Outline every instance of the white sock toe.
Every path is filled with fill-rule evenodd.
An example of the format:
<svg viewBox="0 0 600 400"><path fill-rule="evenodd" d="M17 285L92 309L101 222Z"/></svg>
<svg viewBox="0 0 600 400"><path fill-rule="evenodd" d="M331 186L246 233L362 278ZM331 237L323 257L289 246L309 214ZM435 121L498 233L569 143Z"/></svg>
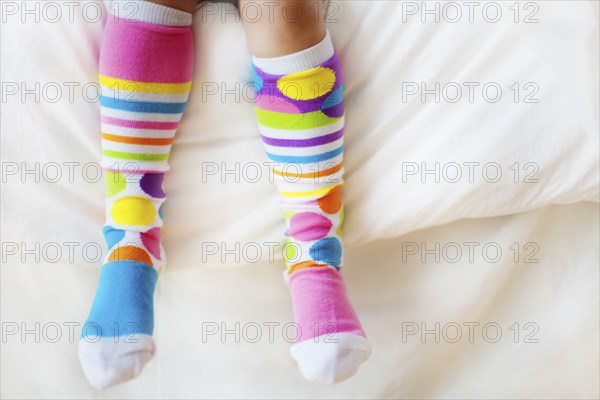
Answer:
<svg viewBox="0 0 600 400"><path fill-rule="evenodd" d="M140 373L146 363L152 359L154 352L154 343L152 337L144 334L135 334L130 336L118 337L116 342L114 337L105 337L89 339L80 339L79 346L79 356L83 371L91 385L98 389L103 389L134 378Z"/></svg>
<svg viewBox="0 0 600 400"><path fill-rule="evenodd" d="M354 334L342 332L320 336L294 344L290 350L292 357L297 361L301 374L309 381L314 383L331 384L343 381L353 376L357 371L360 365L369 358L371 351L370 346L366 338Z"/></svg>

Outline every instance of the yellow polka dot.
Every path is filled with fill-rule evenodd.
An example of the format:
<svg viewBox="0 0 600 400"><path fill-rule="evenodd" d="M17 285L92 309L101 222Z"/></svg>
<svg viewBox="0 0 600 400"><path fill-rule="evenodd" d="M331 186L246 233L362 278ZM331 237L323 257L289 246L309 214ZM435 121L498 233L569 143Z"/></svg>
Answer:
<svg viewBox="0 0 600 400"><path fill-rule="evenodd" d="M335 72L331 69L323 67L317 67L306 71L290 74L278 79L277 86L283 95L294 100L308 100L317 98L331 92L336 82L336 77Z"/></svg>
<svg viewBox="0 0 600 400"><path fill-rule="evenodd" d="M156 215L156 209L150 200L140 197L125 197L115 201L112 206L110 211L113 221L119 224L135 226L149 226L154 222Z"/></svg>
<svg viewBox="0 0 600 400"><path fill-rule="evenodd" d="M122 173L110 171L104 171L106 194L107 198L111 197L117 194L126 189L127 184L125 176Z"/></svg>

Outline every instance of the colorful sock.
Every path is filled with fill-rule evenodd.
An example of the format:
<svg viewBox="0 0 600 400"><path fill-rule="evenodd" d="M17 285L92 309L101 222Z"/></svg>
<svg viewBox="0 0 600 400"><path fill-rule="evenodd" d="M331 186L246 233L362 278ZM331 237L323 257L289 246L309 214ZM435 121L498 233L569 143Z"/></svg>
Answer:
<svg viewBox="0 0 600 400"><path fill-rule="evenodd" d="M165 263L165 257L160 241L162 218L161 206L166 197L162 187L164 174L168 169L168 159L172 142L187 101L193 73L193 37L191 29L192 15L187 13L149 2L136 2L135 19L119 19L116 14L108 16L101 49L100 63L102 146L102 166L105 172L107 214L104 234L108 247L95 298L80 340L79 355L84 372L91 384L98 388L104 388L135 377L154 354L153 330L153 298L156 281ZM120 3L115 0L111 9L123 11L117 15L131 15L131 9L123 1L124 10L119 10Z"/></svg>
<svg viewBox="0 0 600 400"><path fill-rule="evenodd" d="M268 158L273 162L273 171L287 225L285 255L287 267L286 280L290 289L298 333L297 342L291 347L291 353L305 378L312 382L335 383L350 378L370 355L370 347L360 323L348 299L342 277L339 271L342 264L342 247L340 232L343 216L342 198L343 172L343 137L344 121L343 88L340 67L329 33L317 46L287 56L267 59L254 57L255 84L257 88L256 111L260 130Z"/></svg>

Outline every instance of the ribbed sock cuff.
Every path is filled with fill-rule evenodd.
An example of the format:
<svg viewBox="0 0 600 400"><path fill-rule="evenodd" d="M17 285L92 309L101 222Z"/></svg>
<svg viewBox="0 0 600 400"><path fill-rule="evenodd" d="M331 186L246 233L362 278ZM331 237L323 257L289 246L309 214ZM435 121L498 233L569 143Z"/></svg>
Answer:
<svg viewBox="0 0 600 400"><path fill-rule="evenodd" d="M142 22L165 26L192 26L192 14L145 0L113 0L112 6L110 12L119 18L135 20Z"/></svg>
<svg viewBox="0 0 600 400"><path fill-rule="evenodd" d="M253 57L253 62L256 67L269 74L280 75L290 74L296 72L304 71L318 66L322 64L333 56L335 52L329 31L328 30L323 40L314 46L296 53L284 56L272 58L263 58Z"/></svg>

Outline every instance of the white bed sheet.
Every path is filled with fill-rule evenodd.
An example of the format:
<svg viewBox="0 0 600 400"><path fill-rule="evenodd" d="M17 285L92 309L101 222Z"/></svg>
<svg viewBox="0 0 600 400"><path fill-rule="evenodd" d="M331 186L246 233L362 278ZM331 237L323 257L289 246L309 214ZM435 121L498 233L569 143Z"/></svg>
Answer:
<svg viewBox="0 0 600 400"><path fill-rule="evenodd" d="M19 398L365 397L396 398L513 397L598 398L598 389L598 4L594 2L537 2L539 24L514 23L509 3L501 3L505 17L495 25L478 18L475 23L422 23L401 7L412 2L341 2L329 25L343 64L347 84L346 221L343 238L347 246L345 273L350 292L373 345L373 359L350 381L329 389L304 384L287 352L289 345L278 335L274 343L201 340L202 323L289 322L292 313L283 281L280 246L270 258L269 244L280 242L283 227L274 190L263 167L261 180L253 182L250 168L265 159L245 89L220 101L221 92L207 97L210 88L243 88L250 78L249 60L242 28L230 14L199 9L195 22L198 56L193 94L174 148L166 188L168 195L164 239L170 261L157 290L157 356L138 380L102 393L93 391L83 378L65 323L84 321L98 278L103 216L103 184L95 178L99 156L99 105L82 97L81 87L89 83L92 98L103 22L87 22L77 15L73 21L24 23L9 14L1 25L3 94L1 126L2 130L2 329L32 328L37 321L51 338L54 321L62 327L58 343L3 333L1 359L2 397ZM402 100L403 83L498 82L505 92L498 104L420 100L418 95ZM411 335L404 344L401 331L425 321L430 329L436 321L451 329L450 322L497 322L503 330L502 340L494 344L476 337L474 343L421 342ZM421 182L419 173L401 178L407 167L430 163L498 162L504 175L501 181ZM481 261L437 262L406 255L421 241L430 246L469 242L498 243L505 255L496 263ZM510 86L517 81L522 92L529 81L539 86L538 103L514 103ZM539 263L514 265L514 242L520 248L519 261L538 245ZM42 90L42 101L21 100L22 85L32 89L38 81ZM539 343L522 343L526 322L537 323ZM222 251L250 245L261 251L237 258ZM537 166L537 183L523 183L526 162ZM58 102L48 101L54 82L64 90ZM512 343L514 322L520 323L520 343ZM78 84L73 101L67 97L68 83ZM6 83L18 85L19 93L8 95ZM243 176L222 175L225 169L238 169ZM512 166L517 162L520 175L515 184ZM214 244L220 247L216 254L206 254ZM103 2L88 2L106 10Z"/></svg>
<svg viewBox="0 0 600 400"><path fill-rule="evenodd" d="M16 322L33 331L39 321L40 344L31 333L22 342L20 332L6 337L1 356L2 398L417 398L570 398L598 398L599 355L598 226L599 211L597 203L583 203L553 207L512 216L460 221L393 239L350 248L344 273L351 296L373 347L372 357L353 379L330 388L306 384L288 353L289 346L282 334L282 326L291 320L291 307L279 265L265 264L227 268L200 268L167 272L161 276L156 298L156 357L136 380L99 393L87 384L77 361L77 343L69 341L67 323L81 323L91 302L99 271L76 264L45 265L12 263L1 268L2 322ZM431 254L424 262L407 250L416 243L431 248L466 242L479 242L473 264L466 253L456 263L450 251L437 262ZM485 261L480 249L495 242L504 252L496 263ZM419 334L410 334L410 329L422 325L441 336L438 344L433 333L427 334L423 343ZM517 242L521 248L532 242L538 249L520 253L518 264L510 247ZM57 335L52 323L60 324L62 336L56 343L48 343ZM274 342L270 344L267 323L280 323L273 331ZM232 333L221 339L222 328L240 333L239 344ZM469 322L481 324L474 328L473 343L469 343ZM454 344L456 333L453 323L461 326L463 336ZM202 336L215 324L219 327L219 334ZM502 337L494 344L496 332L494 323L502 329ZM262 336L254 343L256 332L253 323L261 327ZM523 263L527 253L539 262ZM517 344L515 340L515 323L519 323ZM484 324L491 324L483 337ZM406 258L402 263L402 247Z"/></svg>

